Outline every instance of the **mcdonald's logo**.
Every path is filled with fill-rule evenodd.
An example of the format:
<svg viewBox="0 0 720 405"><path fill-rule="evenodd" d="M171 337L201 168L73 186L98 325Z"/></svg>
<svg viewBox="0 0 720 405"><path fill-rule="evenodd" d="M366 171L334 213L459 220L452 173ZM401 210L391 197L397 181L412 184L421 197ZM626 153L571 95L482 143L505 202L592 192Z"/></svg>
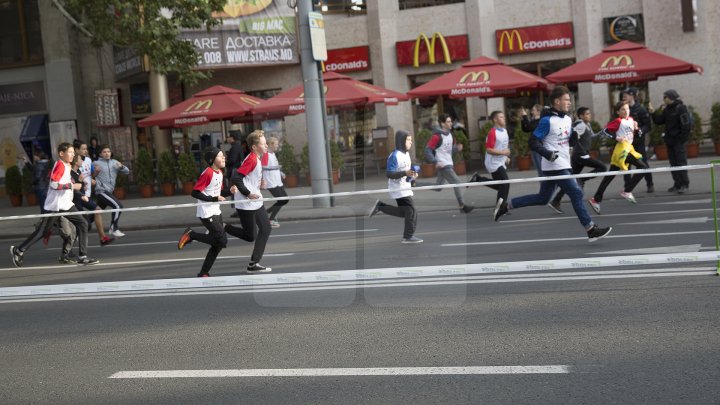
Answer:
<svg viewBox="0 0 720 405"><path fill-rule="evenodd" d="M486 82L489 81L490 77L489 73L486 71L471 71L462 76L459 82L460 83L464 83L468 81L475 82L480 81L478 80L482 78L482 82Z"/></svg>
<svg viewBox="0 0 720 405"><path fill-rule="evenodd" d="M420 47L424 41L424 43L428 51L428 58L429 64L435 64L435 52L436 40L439 40L441 45L444 59L446 64L451 64L452 62L447 44L442 34L436 31L433 35L431 41L423 32L418 36L415 42L413 58L413 65L415 68L419 68Z"/></svg>
<svg viewBox="0 0 720 405"><path fill-rule="evenodd" d="M515 45L517 44L518 51L523 51L524 49L523 41L521 37L520 32L516 29L511 30L504 30L500 35L498 46L498 53L511 52L515 50ZM508 49L506 52L505 49L506 44Z"/></svg>
<svg viewBox="0 0 720 405"><path fill-rule="evenodd" d="M624 55L610 56L601 64L601 68L608 68L610 65L615 66L619 66L622 64L625 66L633 65L633 60L629 55L623 54Z"/></svg>
<svg viewBox="0 0 720 405"><path fill-rule="evenodd" d="M241 95L240 99L247 104L254 105L258 105L259 103L259 102L253 99L248 98L246 97L242 97ZM210 101L212 100L207 100Z"/></svg>
<svg viewBox="0 0 720 405"><path fill-rule="evenodd" d="M193 110L195 111L202 110L208 110L211 108L213 103L212 99L206 99L204 100L199 100L195 102L185 109L185 112L189 112Z"/></svg>

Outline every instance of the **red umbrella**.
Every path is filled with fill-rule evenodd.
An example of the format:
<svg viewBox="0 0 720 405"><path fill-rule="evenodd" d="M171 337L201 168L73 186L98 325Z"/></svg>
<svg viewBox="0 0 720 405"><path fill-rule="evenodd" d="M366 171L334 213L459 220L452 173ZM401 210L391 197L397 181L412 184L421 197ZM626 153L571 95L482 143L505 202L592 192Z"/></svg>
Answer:
<svg viewBox="0 0 720 405"><path fill-rule="evenodd" d="M579 82L612 83L622 83L634 81L644 81L655 80L658 76L691 73L695 72L702 73L702 67L650 50L639 44L628 41L622 41L606 48L600 53L583 60L547 76L548 80L556 83Z"/></svg>
<svg viewBox="0 0 720 405"><path fill-rule="evenodd" d="M425 97L446 95L452 98L463 98L476 96L483 98L507 96L511 96L522 90L546 90L550 85L545 79L506 65L497 60L482 56L463 64L459 68L409 91L408 95L415 97Z"/></svg>
<svg viewBox="0 0 720 405"><path fill-rule="evenodd" d="M143 119L138 122L139 127L158 126L164 128L180 127L200 125L213 121L224 120L249 116L253 107L259 104L263 100L246 94L242 91L218 85L194 94L190 99L185 100L166 109Z"/></svg>
<svg viewBox="0 0 720 405"><path fill-rule="evenodd" d="M325 92L326 107L342 106L347 107L360 107L369 104L383 103L390 105L397 105L399 101L405 101L409 99L407 95L386 89L353 79L351 77L332 72L325 72L323 77ZM261 114L285 116L303 113L305 109L304 89L303 85L298 85L262 102L252 109L254 114Z"/></svg>

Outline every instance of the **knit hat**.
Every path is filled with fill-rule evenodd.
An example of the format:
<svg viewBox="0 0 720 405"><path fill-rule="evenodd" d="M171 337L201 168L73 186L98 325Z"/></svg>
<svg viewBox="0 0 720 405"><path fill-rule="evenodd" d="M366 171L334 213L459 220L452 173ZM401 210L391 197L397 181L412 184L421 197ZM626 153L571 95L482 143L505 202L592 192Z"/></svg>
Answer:
<svg viewBox="0 0 720 405"><path fill-rule="evenodd" d="M668 89L670 90L666 90L663 94L663 96L668 98L672 101L675 101L680 98L680 97L679 93L676 90L672 89Z"/></svg>
<svg viewBox="0 0 720 405"><path fill-rule="evenodd" d="M624 94L629 94L636 98L638 93L638 89L634 87L628 87L621 92Z"/></svg>
<svg viewBox="0 0 720 405"><path fill-rule="evenodd" d="M215 147L212 147L205 152L204 157L205 162L210 166L212 166L217 156L221 151L221 150Z"/></svg>

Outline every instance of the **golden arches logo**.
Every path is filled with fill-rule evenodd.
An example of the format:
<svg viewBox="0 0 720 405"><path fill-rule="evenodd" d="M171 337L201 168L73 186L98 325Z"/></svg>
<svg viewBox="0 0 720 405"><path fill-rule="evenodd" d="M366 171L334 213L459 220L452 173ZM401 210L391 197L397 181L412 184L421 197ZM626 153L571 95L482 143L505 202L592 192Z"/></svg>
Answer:
<svg viewBox="0 0 720 405"><path fill-rule="evenodd" d="M423 41L428 51L428 58L429 64L435 64L435 52L436 40L439 40L441 45L444 59L446 64L451 64L452 62L447 44L442 34L436 31L432 36L431 40L427 37L425 33L422 33L417 37L414 48L413 65L415 68L419 68L420 47Z"/></svg>
<svg viewBox="0 0 720 405"><path fill-rule="evenodd" d="M208 110L212 107L213 101L210 99L206 99L204 100L199 100L195 102L185 109L185 112L188 112L192 110Z"/></svg>
<svg viewBox="0 0 720 405"><path fill-rule="evenodd" d="M253 99L246 97L242 97L241 95L240 100L246 103L247 104L254 105L258 105L259 103L259 102Z"/></svg>
<svg viewBox="0 0 720 405"><path fill-rule="evenodd" d="M490 80L490 76L488 72L483 70L484 71L472 71L467 73L461 77L459 83L464 83L468 81L475 82L479 81L480 78L482 82L486 82Z"/></svg>
<svg viewBox="0 0 720 405"><path fill-rule="evenodd" d="M521 37L520 32L516 29L511 30L505 30L501 33L498 44L498 52L501 53L505 52L505 45L507 44L508 51L514 51L517 42L518 51L523 51L524 49L523 41ZM515 42L514 39L518 40Z"/></svg>
<svg viewBox="0 0 720 405"><path fill-rule="evenodd" d="M633 60L629 55L623 54L624 55L610 56L601 64L601 68L608 68L612 63L612 66L619 66L622 64L629 66L633 64Z"/></svg>

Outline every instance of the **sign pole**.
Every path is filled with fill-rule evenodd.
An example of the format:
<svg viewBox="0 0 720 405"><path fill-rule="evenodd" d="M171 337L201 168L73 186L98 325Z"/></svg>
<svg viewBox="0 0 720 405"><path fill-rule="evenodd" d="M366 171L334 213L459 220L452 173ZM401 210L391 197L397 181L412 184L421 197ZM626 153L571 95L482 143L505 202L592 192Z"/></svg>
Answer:
<svg viewBox="0 0 720 405"><path fill-rule="evenodd" d="M710 162L712 167L710 168L711 174L711 183L712 199L713 207L715 238L715 243L716 251L720 251L720 237L718 234L718 225L717 206L717 202L715 186L715 165L720 163L720 160L715 160ZM720 260L717 263L717 270L716 275L720 277Z"/></svg>

